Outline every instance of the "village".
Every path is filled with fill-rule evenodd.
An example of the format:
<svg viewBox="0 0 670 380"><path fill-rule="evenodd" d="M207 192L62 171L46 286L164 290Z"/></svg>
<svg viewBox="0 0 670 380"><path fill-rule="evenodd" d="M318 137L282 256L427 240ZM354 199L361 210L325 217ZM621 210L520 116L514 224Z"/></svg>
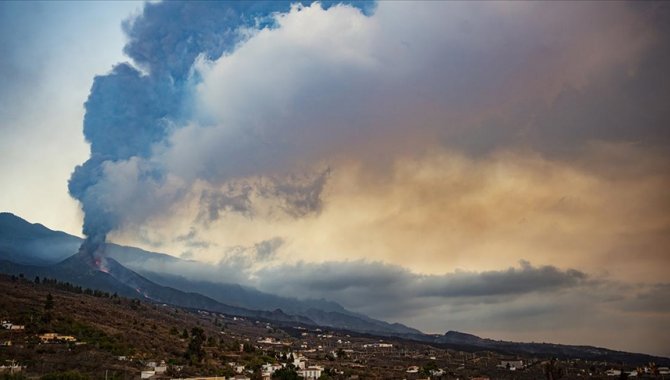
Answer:
<svg viewBox="0 0 670 380"><path fill-rule="evenodd" d="M670 376L669 368L653 364L633 365L565 358L559 359L513 355L489 351L468 352L399 338L375 336L313 326L282 324L201 310L191 310L104 294L78 294L44 281L40 285L24 279L8 282L4 277L0 279L8 294L0 302L0 375L36 379L55 373L76 373L81 376L72 379L98 378L119 379L298 379L351 379L392 378L413 380L424 379L483 379L662 378Z"/></svg>
<svg viewBox="0 0 670 380"><path fill-rule="evenodd" d="M238 350L225 352L227 370L220 371L229 375L179 376L186 366L163 359L143 359L141 355L137 357L121 355L115 357L116 361L133 363L142 368L136 373L123 378L200 380L217 379L250 380L255 379L268 380L279 377L274 374L286 368L292 368L298 377L308 380L334 378L359 379L366 378L441 379L533 379L546 376L546 359L510 357L490 352L469 353L431 347L418 343L373 338L320 329L310 329L299 326L282 329L274 327L271 323L199 311L195 313L202 322L225 323L226 329L219 333L227 339L241 342ZM670 376L670 370L666 367L645 366L632 369L623 369L610 363L592 363L576 360L560 362L560 378L590 377L595 378L621 378L622 371L629 378L653 378L657 376ZM51 332L30 336L25 335L25 326L6 320L2 322L2 347L11 347L16 344L21 345L32 339L39 341L38 346L60 347L69 350L86 344L73 336ZM0 368L0 373L16 374L33 372L28 367L15 360L7 360ZM249 353L269 360L259 365L249 362Z"/></svg>

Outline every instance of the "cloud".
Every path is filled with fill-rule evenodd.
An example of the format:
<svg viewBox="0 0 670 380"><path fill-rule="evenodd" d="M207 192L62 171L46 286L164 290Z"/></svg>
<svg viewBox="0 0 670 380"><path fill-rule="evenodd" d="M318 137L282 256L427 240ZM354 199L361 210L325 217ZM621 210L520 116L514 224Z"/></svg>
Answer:
<svg viewBox="0 0 670 380"><path fill-rule="evenodd" d="M103 235L126 224L141 224L166 212L162 202L147 203L142 216L124 208L125 200L107 196L99 183L124 161L139 160L146 161L127 187L183 195L202 185L210 188L201 199L209 219L217 219L219 209L246 213L250 205L244 192L236 198L221 197L222 189L237 181L267 178L290 178L342 160L359 160L373 166L392 161L399 153L419 151L438 142L462 136L475 124L515 112L540 98L549 103L569 87L580 90L614 72L634 68L655 37L643 14L616 3L603 9L592 4L527 4L379 3L372 14L352 6L293 5L290 9L284 4L218 3L212 7L195 4L146 4L143 14L124 24L130 41L124 50L142 70L121 63L108 75L97 77L88 101L84 130L93 152L90 160L76 170L70 182L70 192L84 204L86 235ZM298 217L320 209L323 178L310 187L289 185L281 179L270 193L284 203L285 211Z"/></svg>
<svg viewBox="0 0 670 380"><path fill-rule="evenodd" d="M206 222L211 222L217 220L222 212L234 212L249 216L253 214L250 197L251 187L247 185L235 187L229 183L226 190L203 190L200 203L202 208L197 220L203 220Z"/></svg>
<svg viewBox="0 0 670 380"><path fill-rule="evenodd" d="M256 256L259 261L265 261L274 258L278 250L285 242L282 238L278 237L274 237L274 238L267 240L261 242L254 245L255 251Z"/></svg>
<svg viewBox="0 0 670 380"><path fill-rule="evenodd" d="M482 158L452 151L434 150L419 156L400 156L386 172L373 172L359 164L341 164L330 173L322 191L320 212L298 218L280 213L265 213L255 208L253 218L237 213L225 213L205 226L191 223L201 214L200 191L194 192L194 200L171 207L172 217L149 220L143 227L159 234L151 240L186 234L194 227L198 232L198 240L217 243L210 248L193 251L197 259L217 263L224 253L222 247L249 246L276 236L286 240L280 258L288 263L367 259L400 265L418 273L438 274L458 268L476 271L493 270L508 266L522 257L541 263L557 263L600 274L607 272L627 281L661 281L666 277L660 262L667 262L666 248L668 240L670 202L666 191L670 162L659 158L659 153L633 144L597 144L577 155L562 161L533 152L499 151ZM130 229L114 235L115 240L130 245L139 243L133 236L138 230ZM178 242L164 248L169 252L181 252L190 248ZM261 207L267 210L282 208L280 201ZM252 193L254 205L264 201Z"/></svg>
<svg viewBox="0 0 670 380"><path fill-rule="evenodd" d="M505 297L537 292L555 291L580 285L588 280L586 274L576 270L560 270L553 266L534 267L528 261L521 261L519 269L512 267L506 270L498 271L470 272L460 271L443 275L417 275L400 266L360 260L348 262L300 263L262 269L256 275L259 279L259 288L266 290L272 290L284 295L295 295L306 298L326 296L345 305L366 306L367 309L378 307L391 310L392 306L384 303L393 303L398 310L406 309L405 303L421 302L420 298L467 299L471 302L479 303L484 299L504 302ZM281 275L291 272L291 276Z"/></svg>
<svg viewBox="0 0 670 380"><path fill-rule="evenodd" d="M182 244L186 248L179 256L184 260L167 260L163 257L144 257L133 260L127 258L124 263L132 269L174 275L189 278L193 280L226 283L232 284L237 283L249 285L254 281L255 274L261 267L276 265L279 253L286 241L280 237L274 237L257 242L248 246L238 245L223 247L198 239L198 232L192 228L187 234L177 236L174 240ZM222 252L219 259L214 262L204 262L195 260L199 250L214 249Z"/></svg>
<svg viewBox="0 0 670 380"><path fill-rule="evenodd" d="M411 272L400 266L360 260L343 262L303 263L265 268L255 274L256 284L261 290L278 292L283 295L304 298L326 297L354 310L390 321L399 321L433 333L443 333L449 330L466 331L497 339L559 342L569 344L586 344L638 351L654 352L667 355L668 349L665 325L670 315L666 300L669 285L665 283L650 285L621 282L610 277L599 277L573 269L563 269L550 265L535 266L523 259L517 266L506 269L476 272L457 271L439 275L424 275Z"/></svg>
<svg viewBox="0 0 670 380"><path fill-rule="evenodd" d="M289 215L297 218L320 212L322 207L322 201L321 196L327 181L330 173L330 168L320 172L297 175L290 175L286 177L272 178L267 182L260 186L259 191L263 196L279 200L279 207Z"/></svg>
<svg viewBox="0 0 670 380"><path fill-rule="evenodd" d="M191 262L167 270L193 279L226 282L233 281L275 294L305 299L324 298L337 302L349 309L392 322L398 321L419 328L428 333L443 333L448 330L465 331L492 338L520 341L548 341L556 343L597 345L614 348L668 355L666 326L670 314L665 301L669 283L659 283L650 285L620 281L610 276L598 276L574 269L564 269L551 265L533 265L523 259L515 266L504 269L481 271L455 271L434 276L412 272L401 266L363 260L286 264L274 259L267 265L258 267L254 254L261 255L266 244L280 246L280 240L272 242L262 242L253 247L231 247L224 259L215 266Z"/></svg>
<svg viewBox="0 0 670 380"><path fill-rule="evenodd" d="M670 284L666 283L657 283L655 284L638 286L634 296L629 299L622 300L621 303L623 308L628 311L637 313L666 314L670 313L670 301L668 298L668 294L670 294Z"/></svg>

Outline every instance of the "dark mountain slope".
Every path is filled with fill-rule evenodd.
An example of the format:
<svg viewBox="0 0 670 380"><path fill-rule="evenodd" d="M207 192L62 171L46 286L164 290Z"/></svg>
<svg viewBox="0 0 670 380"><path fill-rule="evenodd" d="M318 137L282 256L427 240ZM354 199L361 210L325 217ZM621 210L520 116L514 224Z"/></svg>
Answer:
<svg viewBox="0 0 670 380"><path fill-rule="evenodd" d="M0 259L9 260L15 263L37 265L48 265L57 263L72 255L77 250L81 243L81 239L63 232L51 230L40 224L32 224L10 213L0 213Z"/></svg>
<svg viewBox="0 0 670 380"><path fill-rule="evenodd" d="M203 281L194 281L178 276L148 272L140 272L146 277L159 284L170 286L186 291L196 292L205 295L223 303L250 309L263 310L273 310L280 309L288 313L304 316L321 326L364 332L377 333L387 335L422 334L419 330L413 329L401 324L392 324L382 321L373 319L361 314L350 312L337 303L321 300L299 300L267 294L254 289L234 284L215 283Z"/></svg>
<svg viewBox="0 0 670 380"><path fill-rule="evenodd" d="M276 314L278 309L288 314L302 316L305 320L322 326L389 335L420 334L422 332L400 324L391 324L349 311L337 303L324 300L302 300L265 293L250 287L232 284L194 280L167 271L198 267L199 263L180 259L169 255L151 252L136 248L107 243L105 251L109 261L130 269L131 275L117 267L116 275L121 283L134 290L138 288L150 298L159 299L163 302L188 307L186 299L177 302L181 296L165 290L165 288L198 295L205 298L194 297L202 309L206 305L211 308L210 301L235 307L237 315L242 315L240 310L256 310ZM39 224L32 224L10 213L0 213L0 258L14 263L43 266L56 264L55 272L50 276L79 284L83 286L109 291L115 287L99 274L83 274L74 270L80 263L71 254L77 252L82 239L64 233L51 230ZM130 292L123 295L132 296Z"/></svg>
<svg viewBox="0 0 670 380"><path fill-rule="evenodd" d="M317 325L306 317L288 315L279 310L274 312L249 310L223 304L203 295L195 293L188 293L175 289L158 285L131 271L112 259L107 259L108 272L101 271L91 265L91 261L85 254L76 254L58 264L51 266L34 266L13 263L5 260L0 261L0 272L11 274L21 274L26 278L31 279L37 276L44 278L53 278L87 288L95 289L111 293L116 293L125 297L146 299L156 302L194 309L200 309L237 316L270 320L281 323L297 323L311 325Z"/></svg>

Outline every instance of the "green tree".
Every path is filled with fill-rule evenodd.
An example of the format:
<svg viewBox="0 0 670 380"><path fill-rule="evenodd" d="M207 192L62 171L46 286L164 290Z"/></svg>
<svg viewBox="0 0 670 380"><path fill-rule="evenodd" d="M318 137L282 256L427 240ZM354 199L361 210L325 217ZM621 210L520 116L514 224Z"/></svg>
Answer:
<svg viewBox="0 0 670 380"><path fill-rule="evenodd" d="M421 370L421 374L425 376L431 376L432 374L431 372L436 370L439 368L438 367L435 361L430 361L423 366Z"/></svg>
<svg viewBox="0 0 670 380"><path fill-rule="evenodd" d="M205 353L202 347L206 339L203 328L198 327L194 327L191 331L191 339L187 348L186 357L191 360L192 363L201 362L204 357Z"/></svg>
<svg viewBox="0 0 670 380"><path fill-rule="evenodd" d="M243 343L243 351L246 353L251 353L255 352L255 347L252 345L248 343Z"/></svg>
<svg viewBox="0 0 670 380"><path fill-rule="evenodd" d="M44 306L45 310L52 310L54 306L53 295L52 297L51 293L48 293L46 297L45 305Z"/></svg>
<svg viewBox="0 0 670 380"><path fill-rule="evenodd" d="M294 366L292 364L288 364L287 366L280 369L276 371L272 374L272 379L289 380L298 380L299 378Z"/></svg>
<svg viewBox="0 0 670 380"><path fill-rule="evenodd" d="M564 373L562 368L559 365L558 361L554 357L549 361L544 363L543 370L547 380L556 380L562 378Z"/></svg>

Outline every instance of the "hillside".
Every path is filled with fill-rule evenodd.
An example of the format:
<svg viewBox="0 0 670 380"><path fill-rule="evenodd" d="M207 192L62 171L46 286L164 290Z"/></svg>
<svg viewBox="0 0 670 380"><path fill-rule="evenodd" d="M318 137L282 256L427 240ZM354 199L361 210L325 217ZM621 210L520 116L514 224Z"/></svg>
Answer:
<svg viewBox="0 0 670 380"><path fill-rule="evenodd" d="M25 367L24 373L29 378L40 378L47 374L77 373L77 379L135 379L154 362L165 361L167 373L154 378L182 378L198 376L223 376L232 379L238 369L247 379L261 379L263 364L287 363L289 355L306 364L320 366L328 378L338 379L363 378L401 378L416 379L432 371L432 378L451 379L481 377L526 380L542 378L549 363L546 356L520 354L513 356L482 349L469 353L450 348L397 338L381 339L377 336L338 331L324 331L318 328L277 324L198 310L184 309L82 288L50 279L29 279L24 277L0 275L0 289L4 290L0 302L0 319L26 327L21 330L0 330L0 363L15 362ZM633 372L637 365L603 361L569 360L551 362L554 369L559 367L564 379L594 378L605 379L611 367ZM471 343L482 338L452 331L446 336L461 343ZM56 333L72 341L43 342L39 337L45 333ZM510 358L525 364L512 372L501 364ZM658 379L662 377L649 374L643 378ZM408 373L415 365L419 372Z"/></svg>
<svg viewBox="0 0 670 380"><path fill-rule="evenodd" d="M140 359L169 360L173 363L194 367L186 369L184 373L208 371L212 372L228 370L222 365L215 365L205 370L200 364L191 365L185 354L190 339L182 336L184 329L202 328L213 351L237 350L239 342L221 333L221 328L216 326L210 318L203 319L187 311L98 292L86 292L81 288L55 284L51 282L37 284L32 281L0 275L0 286L4 293L0 300L0 318L25 326L25 330L19 332L0 330L0 341L13 343L8 347L0 347L0 362L15 360L28 366L28 373L41 374L57 371L77 370L97 378L108 369L110 378L136 377L142 367ZM41 344L36 335L51 332L74 336L81 345ZM53 308L49 310L45 308L48 293L53 296ZM139 360L118 360L118 356L132 357Z"/></svg>
<svg viewBox="0 0 670 380"><path fill-rule="evenodd" d="M54 264L67 258L77 251L81 243L81 239L63 232L51 230L38 223L32 224L10 213L0 213L0 258L21 264L42 265Z"/></svg>
<svg viewBox="0 0 670 380"><path fill-rule="evenodd" d="M49 229L39 224L32 224L10 213L0 213L0 270L4 273L24 273L31 276L39 275L57 278L84 286L122 294L129 297L144 296L163 302L185 307L199 308L245 316L252 316L315 324L323 326L384 335L422 334L418 330L399 324L392 324L349 311L337 303L324 300L301 300L264 293L249 287L232 284L202 281L167 272L157 273L156 268L179 270L191 272L184 269L196 269L203 264L187 260L182 260L165 254L150 252L141 249L110 244L106 245L105 252L116 270L112 273L116 280L95 271L82 266L82 260L74 255L82 241L77 237ZM12 264L23 264L19 268Z"/></svg>
<svg viewBox="0 0 670 380"><path fill-rule="evenodd" d="M223 304L197 293L189 293L156 284L129 270L112 259L107 259L108 273L100 271L90 266L87 257L77 254L53 266L35 266L15 264L8 261L0 261L0 272L11 274L21 274L27 278L42 277L52 278L79 286L116 294L131 298L135 298L189 308L199 309L239 316L269 319L276 321L302 323L315 325L314 322L304 317L288 315L278 310L273 312L249 310Z"/></svg>

